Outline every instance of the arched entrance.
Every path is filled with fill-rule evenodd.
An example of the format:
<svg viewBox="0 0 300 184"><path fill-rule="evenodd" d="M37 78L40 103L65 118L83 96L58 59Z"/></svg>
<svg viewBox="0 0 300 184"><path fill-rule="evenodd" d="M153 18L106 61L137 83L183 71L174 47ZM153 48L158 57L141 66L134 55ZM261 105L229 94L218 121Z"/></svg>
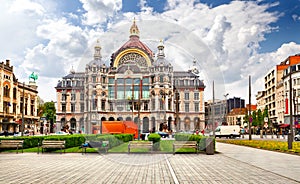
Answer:
<svg viewBox="0 0 300 184"><path fill-rule="evenodd" d="M184 130L186 131L190 131L190 118L188 117L186 117L184 121L184 127L185 125Z"/></svg>
<svg viewBox="0 0 300 184"><path fill-rule="evenodd" d="M195 130L200 130L200 118L196 117L194 119L194 124Z"/></svg>
<svg viewBox="0 0 300 184"><path fill-rule="evenodd" d="M115 121L114 117L109 117L109 121Z"/></svg>
<svg viewBox="0 0 300 184"><path fill-rule="evenodd" d="M130 117L126 117L126 121L132 121L132 118Z"/></svg>
<svg viewBox="0 0 300 184"><path fill-rule="evenodd" d="M75 118L71 118L70 120L70 124L71 128L70 126L71 131L75 132L76 130L76 119Z"/></svg>
<svg viewBox="0 0 300 184"><path fill-rule="evenodd" d="M153 132L153 134L156 130L156 126L155 117L152 117L151 120L151 132Z"/></svg>
<svg viewBox="0 0 300 184"><path fill-rule="evenodd" d="M149 118L148 117L144 117L143 120L143 129L142 133L149 133Z"/></svg>
<svg viewBox="0 0 300 184"><path fill-rule="evenodd" d="M118 117L117 120L118 121L123 121L123 118L122 117Z"/></svg>

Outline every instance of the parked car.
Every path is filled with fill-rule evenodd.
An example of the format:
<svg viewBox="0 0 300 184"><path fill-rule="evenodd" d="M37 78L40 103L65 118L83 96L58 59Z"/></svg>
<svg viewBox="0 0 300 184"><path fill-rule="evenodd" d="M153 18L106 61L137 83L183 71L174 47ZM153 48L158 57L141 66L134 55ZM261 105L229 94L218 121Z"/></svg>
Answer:
<svg viewBox="0 0 300 184"><path fill-rule="evenodd" d="M294 140L296 141L300 141L300 131L296 136L295 134Z"/></svg>
<svg viewBox="0 0 300 184"><path fill-rule="evenodd" d="M163 138L165 138L169 137L169 134L167 132L163 132L159 131L161 132L155 132L158 134Z"/></svg>

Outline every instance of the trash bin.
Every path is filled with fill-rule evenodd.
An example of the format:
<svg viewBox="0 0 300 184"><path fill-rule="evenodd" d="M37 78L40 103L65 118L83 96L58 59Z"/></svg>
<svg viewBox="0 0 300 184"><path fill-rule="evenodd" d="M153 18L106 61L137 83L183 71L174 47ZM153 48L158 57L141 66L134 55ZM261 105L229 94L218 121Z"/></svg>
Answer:
<svg viewBox="0 0 300 184"><path fill-rule="evenodd" d="M214 139L212 138L206 138L206 154L209 155L213 155L214 153Z"/></svg>

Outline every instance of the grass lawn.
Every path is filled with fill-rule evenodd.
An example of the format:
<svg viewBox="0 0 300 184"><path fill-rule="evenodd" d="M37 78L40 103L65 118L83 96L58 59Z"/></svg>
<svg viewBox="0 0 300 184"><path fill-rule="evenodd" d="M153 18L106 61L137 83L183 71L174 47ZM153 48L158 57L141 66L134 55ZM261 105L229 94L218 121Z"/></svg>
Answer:
<svg viewBox="0 0 300 184"><path fill-rule="evenodd" d="M300 142L293 142L293 149L288 149L288 145L287 141L283 142L284 141L268 140L247 140L229 139L216 139L218 143L219 142L228 143L238 145L247 146L262 149L276 151L289 153L293 153L299 155L300 155Z"/></svg>
<svg viewBox="0 0 300 184"><path fill-rule="evenodd" d="M160 143L160 150L155 151L153 152L169 153L173 153L173 144L174 140L161 140ZM118 146L116 146L108 150L109 153L128 153L128 142L124 142L126 143L121 144ZM82 149L78 146L76 147L74 147L65 149L65 152L68 153L81 153L82 151ZM181 148L176 150L176 153L194 153L195 151L194 149L190 148ZM145 148L135 148L131 149L131 152L140 153L144 153L149 152L149 149ZM35 148L31 148L23 149L23 151L24 153L29 152L38 152L38 147L33 147ZM88 153L96 153L98 152L97 148L87 148L86 151ZM49 149L45 151L50 153L52 152L56 153L60 153L60 149ZM0 150L3 152L16 152L16 150ZM21 150L19 150L19 153L21 153ZM41 152L41 148L39 151Z"/></svg>

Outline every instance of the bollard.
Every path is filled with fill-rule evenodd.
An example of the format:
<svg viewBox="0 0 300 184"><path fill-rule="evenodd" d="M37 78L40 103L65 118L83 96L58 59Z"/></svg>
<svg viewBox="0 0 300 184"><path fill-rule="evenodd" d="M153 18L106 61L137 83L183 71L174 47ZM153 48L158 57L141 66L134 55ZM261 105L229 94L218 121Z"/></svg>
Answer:
<svg viewBox="0 0 300 184"><path fill-rule="evenodd" d="M214 139L212 138L206 138L206 154L209 155L213 155L214 153Z"/></svg>

